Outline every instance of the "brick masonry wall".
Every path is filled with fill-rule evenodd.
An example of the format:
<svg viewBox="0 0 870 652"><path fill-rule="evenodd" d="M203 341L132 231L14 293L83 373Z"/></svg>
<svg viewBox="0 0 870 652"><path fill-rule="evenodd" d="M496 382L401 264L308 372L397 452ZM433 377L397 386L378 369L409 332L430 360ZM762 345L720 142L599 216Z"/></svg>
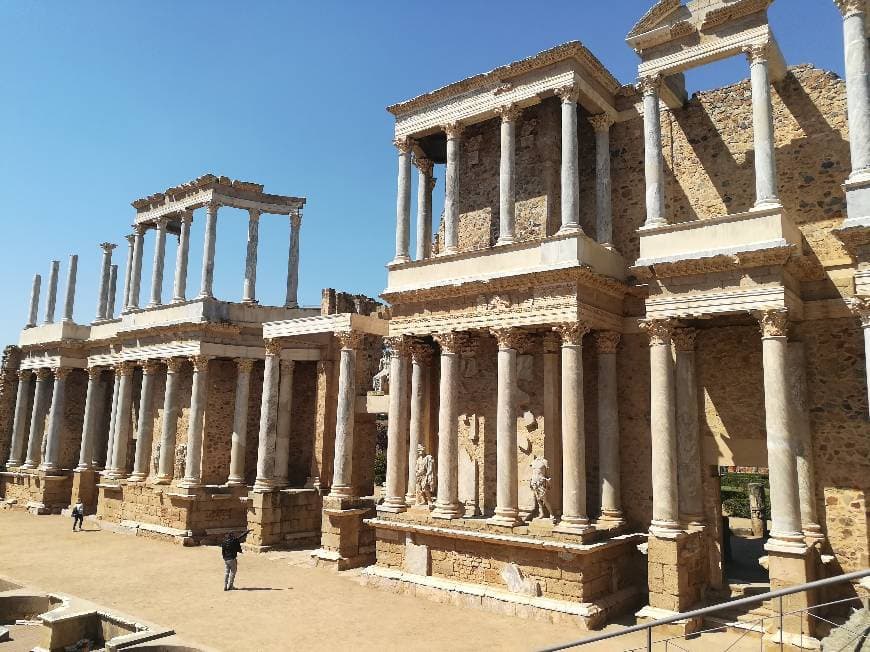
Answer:
<svg viewBox="0 0 870 652"><path fill-rule="evenodd" d="M296 362L293 377L293 395L290 445L289 472L288 476L291 487L303 487L310 473L315 427L316 395L317 385L316 362Z"/></svg>
<svg viewBox="0 0 870 652"><path fill-rule="evenodd" d="M21 352L17 346L7 346L3 351L0 367L0 467L4 466L9 457L17 389L18 384L17 373L19 367Z"/></svg>

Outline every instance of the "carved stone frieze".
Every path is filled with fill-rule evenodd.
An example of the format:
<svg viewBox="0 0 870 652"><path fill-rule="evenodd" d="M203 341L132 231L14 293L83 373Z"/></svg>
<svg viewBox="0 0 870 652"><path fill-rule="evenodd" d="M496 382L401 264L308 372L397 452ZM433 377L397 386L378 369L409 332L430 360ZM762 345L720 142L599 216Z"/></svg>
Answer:
<svg viewBox="0 0 870 652"><path fill-rule="evenodd" d="M597 352L601 354L612 354L617 352L621 337L620 332L610 331L596 331L594 335L595 343Z"/></svg>
<svg viewBox="0 0 870 652"><path fill-rule="evenodd" d="M767 310L756 311L755 315L759 322L760 329L763 337L786 337L788 329L788 313L787 309L771 309Z"/></svg>
<svg viewBox="0 0 870 652"><path fill-rule="evenodd" d="M702 275L706 274L767 266L783 266L787 264L795 252L795 248L791 245L780 247L774 247L760 250L729 255L720 255L658 263L648 266L633 267L629 271L639 278L647 279L655 277L662 279L674 277Z"/></svg>
<svg viewBox="0 0 870 652"><path fill-rule="evenodd" d="M766 10L774 0L737 0L739 1L714 10L707 13L701 26L701 30L708 30L751 14Z"/></svg>

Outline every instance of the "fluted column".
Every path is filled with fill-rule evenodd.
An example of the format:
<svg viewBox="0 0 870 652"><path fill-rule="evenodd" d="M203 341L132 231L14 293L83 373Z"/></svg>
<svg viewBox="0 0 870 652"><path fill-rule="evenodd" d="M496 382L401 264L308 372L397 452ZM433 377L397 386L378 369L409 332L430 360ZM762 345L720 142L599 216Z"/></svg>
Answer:
<svg viewBox="0 0 870 652"><path fill-rule="evenodd" d="M131 234L124 237L128 243L128 247L126 260L122 307L122 312L126 311L129 302L132 278L133 260L134 251L133 253L135 236Z"/></svg>
<svg viewBox="0 0 870 652"><path fill-rule="evenodd" d="M130 475L129 481L145 481L148 477L153 439L154 421L154 389L155 375L159 370L160 364L158 360L147 360L142 364L143 372L140 395L139 414L133 473Z"/></svg>
<svg viewBox="0 0 870 652"><path fill-rule="evenodd" d="M293 398L292 394L295 362L291 360L281 360L279 365L280 369L276 442L275 449L275 483L281 487L286 487L289 483L290 438L291 434Z"/></svg>
<svg viewBox="0 0 870 652"><path fill-rule="evenodd" d="M444 253L449 254L458 252L459 202L459 161L462 127L461 123L455 122L443 126L447 138L446 151L444 222L444 240L445 244Z"/></svg>
<svg viewBox="0 0 870 652"><path fill-rule="evenodd" d="M46 310L43 324L50 324L54 322L59 272L60 261L54 260L51 264L48 282L48 291L46 305Z"/></svg>
<svg viewBox="0 0 870 652"><path fill-rule="evenodd" d="M650 409L653 510L650 532L657 533L679 530L679 501L677 473L678 464L676 410L676 395L671 340L673 324L670 320L648 320L640 324L649 336L650 354L650 386L651 394Z"/></svg>
<svg viewBox="0 0 870 652"><path fill-rule="evenodd" d="M35 274L33 280L28 315L28 321L25 328L31 328L37 326L38 314L38 310L41 286L41 274Z"/></svg>
<svg viewBox="0 0 870 652"><path fill-rule="evenodd" d="M199 296L201 298L213 298L213 283L215 251L217 232L217 218L219 205L215 203L205 204L206 214L203 255L201 273L201 286Z"/></svg>
<svg viewBox="0 0 870 652"><path fill-rule="evenodd" d="M639 87L643 95L644 121L646 205L646 219L643 227L655 227L667 224L665 213L664 178L664 165L662 147L660 101L659 95L662 80L660 76L640 78Z"/></svg>
<svg viewBox="0 0 870 652"><path fill-rule="evenodd" d="M340 356L334 463L331 496L353 496L352 468L354 437L354 416L356 393L356 354L363 341L363 333L351 331L335 333L341 347Z"/></svg>
<svg viewBox="0 0 870 652"><path fill-rule="evenodd" d="M167 358L165 361L167 372L164 396L164 403L157 476L154 480L156 484L169 484L173 478L178 418L180 408L178 397L180 374L184 364L184 358Z"/></svg>
<svg viewBox="0 0 870 652"><path fill-rule="evenodd" d="M24 447L28 413L30 390L33 374L31 369L20 369L18 373L18 383L14 415L12 437L10 449L10 456L7 463L7 467L16 467L21 465L24 460Z"/></svg>
<svg viewBox="0 0 870 652"><path fill-rule="evenodd" d="M587 324L578 322L562 324L556 327L562 339L562 385L561 389L562 405L561 421L563 454L562 459L563 486L562 497L562 516L557 528L560 532L582 534L593 529L587 515L586 492L586 480L585 431L584 416L585 412L584 395L582 345L583 336L590 330Z"/></svg>
<svg viewBox="0 0 870 652"><path fill-rule="evenodd" d="M36 383L33 400L28 442L25 461L21 468L26 469L35 469L40 463L41 448L43 437L45 433L45 419L49 405L52 371L47 368L38 368L36 372Z"/></svg>
<svg viewBox="0 0 870 652"><path fill-rule="evenodd" d="M280 362L279 358L282 346L280 340L266 340L265 345L266 350L259 429L257 469L254 491L263 492L270 491L276 488L275 477L278 411L280 372Z"/></svg>
<svg viewBox="0 0 870 652"><path fill-rule="evenodd" d="M588 118L595 132L596 146L596 240L602 244L613 244L610 147L610 130L615 121L609 114L600 114Z"/></svg>
<svg viewBox="0 0 870 652"><path fill-rule="evenodd" d="M549 497L554 516L560 516L562 512L562 457L561 396L560 337L555 333L545 333L542 339L543 351L543 404L545 429L544 446L544 454L549 466L551 481Z"/></svg>
<svg viewBox="0 0 870 652"><path fill-rule="evenodd" d="M208 394L208 367L211 357L204 355L198 355L190 358L193 368L192 392L191 398L189 424L187 440L187 453L185 463L185 475L180 485L187 487L197 487L201 485L202 469L201 465L204 421L204 415Z"/></svg>
<svg viewBox="0 0 870 652"><path fill-rule="evenodd" d="M704 520L703 473L695 363L696 356L695 349L696 330L692 328L679 328L674 330L672 337L676 351L675 382L678 471L679 512L682 518L692 524L701 524Z"/></svg>
<svg viewBox="0 0 870 652"><path fill-rule="evenodd" d="M430 371L432 351L428 345L418 341L413 341L410 347L412 366L411 377L409 435L409 442L407 454L407 468L408 472L405 498L406 504L411 505L416 503L416 475L415 471L418 446L426 447L430 410L429 400L430 378ZM433 452L426 450L427 455Z"/></svg>
<svg viewBox="0 0 870 652"><path fill-rule="evenodd" d="M497 463L496 467L497 485L496 506L494 516L487 521L491 524L506 527L512 527L522 523L519 517L517 453L517 350L522 340L522 332L514 328L504 328L491 331L498 341L497 367L496 442Z"/></svg>
<svg viewBox="0 0 870 652"><path fill-rule="evenodd" d="M394 144L398 151L398 179L396 236L395 241L396 249L393 264L409 262L410 222L411 168L411 150L412 142L408 137L395 139Z"/></svg>
<svg viewBox="0 0 870 652"><path fill-rule="evenodd" d="M870 176L870 50L868 44L866 29L866 0L834 0L844 17L844 40L848 119L852 171L849 179Z"/></svg>
<svg viewBox="0 0 870 652"><path fill-rule="evenodd" d="M78 256L74 254L70 256L69 263L63 315L63 322L72 322L73 318L75 297L77 276L77 270Z"/></svg>
<svg viewBox="0 0 870 652"><path fill-rule="evenodd" d="M285 307L290 308L298 308L299 262L300 256L299 252L300 240L300 234L302 218L302 210L300 206L295 212L290 214L290 221L291 225L288 261L287 289L285 303Z"/></svg>
<svg viewBox="0 0 870 652"><path fill-rule="evenodd" d="M516 147L516 123L521 113L521 108L516 105L505 105L496 110L496 114L501 117L500 140L500 146L499 207L499 235L497 244L501 245L513 243L515 238L515 169Z"/></svg>
<svg viewBox="0 0 870 652"><path fill-rule="evenodd" d="M387 445L386 492L384 502L378 510L398 513L406 510L406 483L405 462L408 458L407 448L410 424L405 421L408 396L407 378L408 374L409 343L404 336L395 336L384 339L390 350L390 374Z"/></svg>
<svg viewBox="0 0 870 652"><path fill-rule="evenodd" d="M45 457L39 466L40 470L49 473L57 472L60 468L61 430L65 415L66 379L72 368L60 367L54 370L54 382L46 438Z"/></svg>
<svg viewBox="0 0 870 652"><path fill-rule="evenodd" d="M153 262L151 292L149 304L149 307L154 307L162 305L162 295L165 255L166 229L168 221L168 217L161 217L156 220L155 225L155 245Z"/></svg>
<svg viewBox="0 0 870 652"><path fill-rule="evenodd" d="M135 366L132 362L124 361L115 365L115 372L119 379L117 390L118 396L113 419L114 425L111 440L111 465L107 465L107 477L114 479L120 479L127 476L128 446L132 422L132 407L133 377Z"/></svg>
<svg viewBox="0 0 870 652"><path fill-rule="evenodd" d="M440 358L439 421L437 467L437 497L432 517L442 519L452 519L462 517L465 510L458 497L458 464L459 460L458 421L459 357L460 349L466 343L464 334L456 332L449 332L434 336L441 349Z"/></svg>
<svg viewBox="0 0 870 652"><path fill-rule="evenodd" d="M250 393L250 375L255 363L255 359L239 358L235 360L237 367L237 377L234 412L233 429L231 440L230 467L227 485L245 485L245 464L246 442L248 419L248 405Z"/></svg>
<svg viewBox="0 0 870 652"><path fill-rule="evenodd" d="M190 232L193 216L193 211L183 211L180 217L180 231L176 256L173 299L173 303L177 303L186 301L186 291L188 263Z"/></svg>
<svg viewBox="0 0 870 652"><path fill-rule="evenodd" d="M597 331L595 335L598 375L597 405L598 409L599 478L600 488L600 521L611 523L620 523L624 522L621 504L620 459L620 429L618 409L618 385L617 352L621 336L619 332L607 331Z"/></svg>
<svg viewBox="0 0 870 652"><path fill-rule="evenodd" d="M577 114L578 88L573 84L556 89L556 94L561 100L561 222L560 233L571 233L580 231L579 216L580 197L579 192L579 153Z"/></svg>
<svg viewBox="0 0 870 652"><path fill-rule="evenodd" d="M133 251L133 258L130 287L127 309L138 309L140 300L141 290L141 285L142 263L144 251L144 235L146 228L144 225L138 224L133 226L133 234L134 238Z"/></svg>
<svg viewBox="0 0 870 652"><path fill-rule="evenodd" d="M429 159L415 156L414 165L418 168L416 240L416 260L423 260L431 257L432 237L432 192L436 183L433 177L433 162Z"/></svg>
<svg viewBox="0 0 870 652"><path fill-rule="evenodd" d="M789 394L787 351L787 335L788 319L787 310L764 310L757 314L761 328L764 381L764 395L772 526L771 543L799 546L804 545L801 523L801 516L797 470L797 450L799 446Z"/></svg>
<svg viewBox="0 0 870 652"><path fill-rule="evenodd" d="M863 330L865 349L865 366L868 394L868 405L870 405L870 296L855 297L851 300L850 305L852 312L860 319Z"/></svg>
<svg viewBox="0 0 870 652"><path fill-rule="evenodd" d="M774 206L779 205L777 175L775 155L774 128L768 63L769 45L750 46L745 50L750 64L752 96L754 146L755 155L756 207Z"/></svg>
<svg viewBox="0 0 870 652"><path fill-rule="evenodd" d="M87 369L88 376L80 451L79 461L75 471L85 471L93 469L93 454L98 414L102 405L101 398L100 383L103 367L92 366Z"/></svg>
<svg viewBox="0 0 870 652"><path fill-rule="evenodd" d="M256 209L249 209L249 213L247 243L242 302L251 304L257 303L256 294L256 287L258 256L259 224L260 220L260 211Z"/></svg>

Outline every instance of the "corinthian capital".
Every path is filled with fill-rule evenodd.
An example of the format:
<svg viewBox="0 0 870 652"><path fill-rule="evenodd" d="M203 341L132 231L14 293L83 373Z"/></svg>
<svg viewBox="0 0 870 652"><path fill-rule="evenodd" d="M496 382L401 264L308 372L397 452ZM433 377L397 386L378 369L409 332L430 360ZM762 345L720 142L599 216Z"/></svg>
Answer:
<svg viewBox="0 0 870 652"><path fill-rule="evenodd" d="M431 176L433 169L433 163L430 159L420 156L415 156L413 162L414 164L419 170L422 173L426 176Z"/></svg>
<svg viewBox="0 0 870 652"><path fill-rule="evenodd" d="M589 117L589 121L596 133L608 133L615 121L611 115L605 113L594 115Z"/></svg>
<svg viewBox="0 0 870 652"><path fill-rule="evenodd" d="M441 348L442 353L455 354L460 353L463 347L467 343L467 339L464 333L453 331L434 335L434 338Z"/></svg>
<svg viewBox="0 0 870 652"><path fill-rule="evenodd" d="M643 95L658 95L660 91L663 81L662 76L657 74L655 75L645 76L639 78L637 86Z"/></svg>
<svg viewBox="0 0 870 652"><path fill-rule="evenodd" d="M494 113L501 118L501 122L514 122L518 119L522 112L522 108L515 104L506 104L495 109Z"/></svg>
<svg viewBox="0 0 870 652"><path fill-rule="evenodd" d="M410 352L410 342L408 338L400 335L401 336L392 336L384 338L384 343L389 350L392 357L407 357Z"/></svg>
<svg viewBox="0 0 870 652"><path fill-rule="evenodd" d="M410 138L406 137L399 137L394 139L393 143L401 155L409 153L411 149L413 142Z"/></svg>
<svg viewBox="0 0 870 652"><path fill-rule="evenodd" d="M594 335L597 352L601 354L613 354L617 352L618 346L622 335L618 332L612 331L596 331Z"/></svg>
<svg viewBox="0 0 870 652"><path fill-rule="evenodd" d="M237 365L238 372L244 374L248 374L252 371L255 361L254 359L250 358L236 358L235 361Z"/></svg>
<svg viewBox="0 0 870 652"><path fill-rule="evenodd" d="M18 373L18 377L20 381L25 381L29 380L31 375L32 375L33 371L32 369L21 369L16 373Z"/></svg>
<svg viewBox="0 0 870 652"><path fill-rule="evenodd" d="M54 374L56 379L62 381L66 379L69 374L73 369L70 367L59 367L54 370Z"/></svg>
<svg viewBox="0 0 870 652"><path fill-rule="evenodd" d="M99 245L104 252L107 253L111 253L117 246L118 245L112 243L106 242L104 242Z"/></svg>
<svg viewBox="0 0 870 652"><path fill-rule="evenodd" d="M443 129L448 139L455 139L461 137L463 127L462 123L458 121L454 121L446 124L442 126L442 130Z"/></svg>
<svg viewBox="0 0 870 652"><path fill-rule="evenodd" d="M414 363L427 366L430 364L432 356L432 348L424 342L416 340L411 343L410 349L412 357Z"/></svg>
<svg viewBox="0 0 870 652"><path fill-rule="evenodd" d="M567 84L554 89L554 94L560 98L563 103L577 102L579 97L579 89L576 84L570 83L572 84Z"/></svg>
<svg viewBox="0 0 870 652"><path fill-rule="evenodd" d="M747 58L750 64L765 62L768 60L770 52L770 44L766 42L762 43L749 45L744 47L743 51Z"/></svg>
<svg viewBox="0 0 870 652"><path fill-rule="evenodd" d="M506 328L497 328L491 329L491 333L497 339L499 350L519 350L525 343L525 334L521 329L508 327Z"/></svg>
<svg viewBox="0 0 870 652"><path fill-rule="evenodd" d="M866 13L866 4L865 0L834 0L834 2L844 18L845 18L858 13Z"/></svg>
<svg viewBox="0 0 870 652"><path fill-rule="evenodd" d="M283 345L280 339L267 339L265 342L266 355L271 356L276 356L280 355Z"/></svg>
<svg viewBox="0 0 870 652"><path fill-rule="evenodd" d="M640 322L640 328L648 334L650 346L659 345L669 345L672 333L675 325L672 319L648 319Z"/></svg>
<svg viewBox="0 0 870 652"><path fill-rule="evenodd" d="M769 309L760 311L754 313L759 322L759 325L762 333L762 337L783 337L787 335L788 323L788 314L787 309Z"/></svg>
<svg viewBox="0 0 870 652"><path fill-rule="evenodd" d="M164 362L167 368L167 373L170 374L178 373L182 369L185 359L180 357L174 357L170 358L166 358Z"/></svg>
<svg viewBox="0 0 870 652"><path fill-rule="evenodd" d="M209 363L211 359L211 356L205 355L196 355L189 358L193 366L195 371L199 373L207 372Z"/></svg>
<svg viewBox="0 0 870 652"><path fill-rule="evenodd" d="M363 334L357 331L341 331L335 333L336 338L337 338L342 349L356 350L362 345L363 339Z"/></svg>
<svg viewBox="0 0 870 652"><path fill-rule="evenodd" d="M673 333L673 339L676 350L679 351L690 352L695 350L696 330L693 328L676 328Z"/></svg>
<svg viewBox="0 0 870 652"><path fill-rule="evenodd" d="M161 360L157 359L149 359L142 362L143 373L147 375L152 375L158 372L161 364Z"/></svg>
<svg viewBox="0 0 870 652"><path fill-rule="evenodd" d="M854 296L849 301L849 306L852 312L861 320L862 326L866 328L870 327L870 296Z"/></svg>
<svg viewBox="0 0 870 652"><path fill-rule="evenodd" d="M588 325L582 322L574 322L570 323L566 323L555 326L554 329L561 337L563 345L582 345L582 338L588 333L590 329Z"/></svg>

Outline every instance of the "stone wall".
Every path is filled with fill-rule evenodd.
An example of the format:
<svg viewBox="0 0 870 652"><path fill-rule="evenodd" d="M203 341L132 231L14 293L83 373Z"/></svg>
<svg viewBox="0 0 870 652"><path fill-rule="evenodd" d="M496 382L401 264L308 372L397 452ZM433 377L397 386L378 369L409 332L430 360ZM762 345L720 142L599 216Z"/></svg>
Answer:
<svg viewBox="0 0 870 652"><path fill-rule="evenodd" d="M0 495L3 499L4 506L22 509L26 509L39 514L59 514L65 508L69 506L72 487L72 479L71 474L65 475L47 476L37 472L24 473L14 472L0 472Z"/></svg>
<svg viewBox="0 0 870 652"><path fill-rule="evenodd" d="M3 351L0 361L0 467L5 467L6 462L9 458L16 397L18 381L17 374L20 362L21 352L17 346L6 346Z"/></svg>
<svg viewBox="0 0 870 652"><path fill-rule="evenodd" d="M250 549L260 552L275 548L279 548L317 545L320 541L321 527L321 497L315 489L286 489L275 492L251 492L247 510L247 527L252 530L246 542Z"/></svg>
<svg viewBox="0 0 870 652"><path fill-rule="evenodd" d="M69 373L66 379L66 394L64 404L64 411L60 434L61 442L59 464L62 469L71 470L77 466L79 459L84 417L84 411L88 380L87 370L75 369Z"/></svg>
<svg viewBox="0 0 870 652"><path fill-rule="evenodd" d="M687 611L699 605L704 598L709 575L709 566L707 549L708 541L706 534L702 530L679 534L676 539L661 539L655 536L650 536L648 542L648 572L649 606L676 612Z"/></svg>
<svg viewBox="0 0 870 652"><path fill-rule="evenodd" d="M231 360L218 359L210 361L208 376L208 397L204 417L202 466L202 481L206 484L224 484L229 475L230 452L233 427L237 373L236 363Z"/></svg>
<svg viewBox="0 0 870 652"><path fill-rule="evenodd" d="M316 362L295 362L293 378L292 419L291 423L289 469L288 477L291 487L303 487L309 477L315 429L316 394L317 386Z"/></svg>

